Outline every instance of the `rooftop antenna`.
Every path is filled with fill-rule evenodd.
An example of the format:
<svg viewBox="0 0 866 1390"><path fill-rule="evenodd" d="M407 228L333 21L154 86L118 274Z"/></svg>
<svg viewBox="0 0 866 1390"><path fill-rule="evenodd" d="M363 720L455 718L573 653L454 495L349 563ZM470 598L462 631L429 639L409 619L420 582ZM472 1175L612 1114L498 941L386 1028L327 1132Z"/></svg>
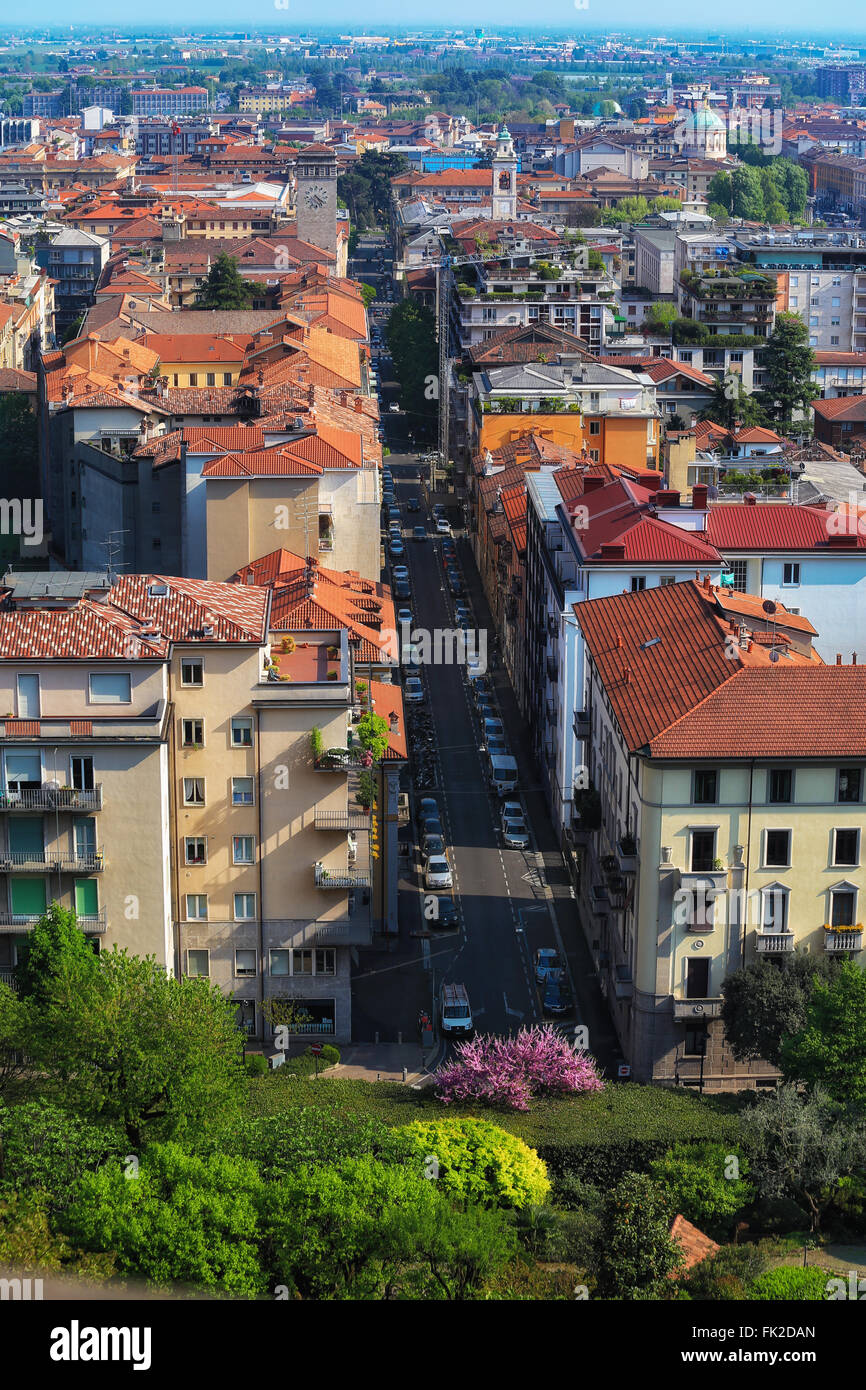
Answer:
<svg viewBox="0 0 866 1390"><path fill-rule="evenodd" d="M107 533L102 545L106 553L106 567L109 583L113 584L117 569L126 567L127 561L121 566L115 566L115 558L123 550L123 544L119 537L129 534L129 529L117 530Z"/></svg>

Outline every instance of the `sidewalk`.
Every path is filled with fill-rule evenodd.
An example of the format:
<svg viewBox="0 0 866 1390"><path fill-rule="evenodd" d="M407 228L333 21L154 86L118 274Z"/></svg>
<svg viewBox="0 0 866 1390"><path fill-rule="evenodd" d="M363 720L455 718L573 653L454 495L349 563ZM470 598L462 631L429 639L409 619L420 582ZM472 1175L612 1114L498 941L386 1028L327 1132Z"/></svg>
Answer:
<svg viewBox="0 0 866 1390"><path fill-rule="evenodd" d="M341 1047L341 1062L319 1074L323 1078L403 1082L403 1069L406 1068L406 1085L428 1085L432 1083L432 1072L438 1063L440 1050L438 1044L432 1049L423 1050L419 1044L350 1044Z"/></svg>

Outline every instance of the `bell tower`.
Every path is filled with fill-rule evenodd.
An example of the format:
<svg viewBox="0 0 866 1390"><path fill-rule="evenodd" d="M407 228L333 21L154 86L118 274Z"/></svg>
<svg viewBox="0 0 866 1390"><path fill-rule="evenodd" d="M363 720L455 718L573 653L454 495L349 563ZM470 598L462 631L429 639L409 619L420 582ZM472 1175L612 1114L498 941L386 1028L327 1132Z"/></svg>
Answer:
<svg viewBox="0 0 866 1390"><path fill-rule="evenodd" d="M497 221L515 221L517 216L517 157L514 150L513 142L507 127L503 125L498 134L492 162L492 220Z"/></svg>
<svg viewBox="0 0 866 1390"><path fill-rule="evenodd" d="M296 210L297 232L299 239L336 254L337 250L337 158L334 149L325 145L311 145L298 150L296 169Z"/></svg>

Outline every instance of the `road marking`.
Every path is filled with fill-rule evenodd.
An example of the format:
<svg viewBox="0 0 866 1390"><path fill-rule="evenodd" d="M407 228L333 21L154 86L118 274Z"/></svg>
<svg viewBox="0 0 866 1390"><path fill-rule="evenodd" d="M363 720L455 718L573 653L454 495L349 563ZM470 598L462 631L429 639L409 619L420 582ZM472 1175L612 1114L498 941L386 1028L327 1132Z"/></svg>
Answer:
<svg viewBox="0 0 866 1390"><path fill-rule="evenodd" d="M507 1015L522 1019L524 1016L524 1012L513 1009L509 1007L506 993L503 990L503 1000L505 1012Z"/></svg>

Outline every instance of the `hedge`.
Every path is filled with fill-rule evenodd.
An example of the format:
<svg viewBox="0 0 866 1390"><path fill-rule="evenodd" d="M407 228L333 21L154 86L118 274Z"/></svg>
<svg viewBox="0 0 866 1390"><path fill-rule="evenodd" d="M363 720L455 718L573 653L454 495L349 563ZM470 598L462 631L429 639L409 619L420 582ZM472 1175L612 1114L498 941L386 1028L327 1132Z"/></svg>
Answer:
<svg viewBox="0 0 866 1390"><path fill-rule="evenodd" d="M748 1299L760 1301L828 1301L827 1282L833 1275L830 1271L813 1266L804 1267L777 1267L758 1277L748 1286Z"/></svg>
<svg viewBox="0 0 866 1390"><path fill-rule="evenodd" d="M599 1185L616 1179L626 1170L644 1171L675 1144L712 1140L735 1143L739 1125L733 1106L683 1091L617 1083L600 1093L535 1101L528 1112L511 1112L457 1105L448 1106L448 1118L468 1117L485 1118L525 1141L544 1160L552 1181L568 1174ZM446 1116L431 1087L416 1090L403 1084L336 1079L319 1083L298 1077L290 1087L273 1087L266 1078L252 1078L248 1084L250 1113L255 1116L276 1115L296 1106L322 1105L347 1114L363 1114L394 1126Z"/></svg>

